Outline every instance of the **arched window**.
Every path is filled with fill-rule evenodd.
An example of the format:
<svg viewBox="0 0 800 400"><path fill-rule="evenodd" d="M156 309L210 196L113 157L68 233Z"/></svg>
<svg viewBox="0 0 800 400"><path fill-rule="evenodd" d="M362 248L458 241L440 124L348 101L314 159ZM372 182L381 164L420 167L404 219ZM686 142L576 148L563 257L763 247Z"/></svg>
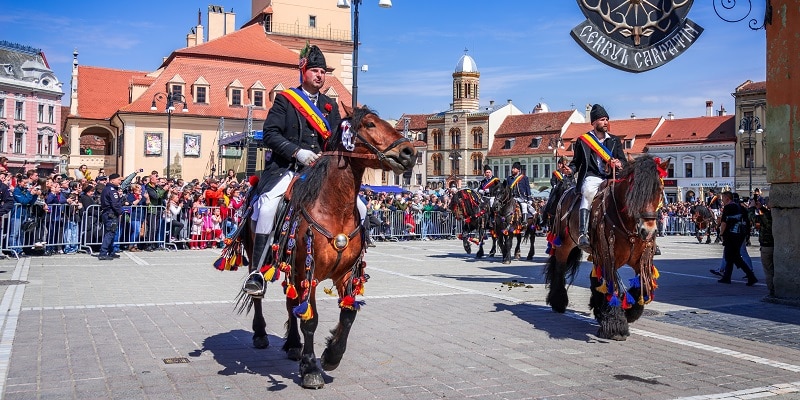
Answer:
<svg viewBox="0 0 800 400"><path fill-rule="evenodd" d="M433 144L433 150L441 150L442 148L442 143L443 139L442 136L442 132L438 129L434 129L431 133L432 140Z"/></svg>
<svg viewBox="0 0 800 400"><path fill-rule="evenodd" d="M482 173L483 161L483 155L480 153L473 153L471 157L472 161L472 169L473 167L472 175L481 175Z"/></svg>
<svg viewBox="0 0 800 400"><path fill-rule="evenodd" d="M438 153L436 153L431 156L431 158L433 169L432 174L435 175L442 175L442 155Z"/></svg>
<svg viewBox="0 0 800 400"><path fill-rule="evenodd" d="M450 131L451 141L451 148L454 149L459 149L460 147L460 129L456 128L452 128Z"/></svg>
<svg viewBox="0 0 800 400"><path fill-rule="evenodd" d="M472 148L479 149L479 148L483 148L483 132L482 128L478 127L472 129L472 134L473 144Z"/></svg>

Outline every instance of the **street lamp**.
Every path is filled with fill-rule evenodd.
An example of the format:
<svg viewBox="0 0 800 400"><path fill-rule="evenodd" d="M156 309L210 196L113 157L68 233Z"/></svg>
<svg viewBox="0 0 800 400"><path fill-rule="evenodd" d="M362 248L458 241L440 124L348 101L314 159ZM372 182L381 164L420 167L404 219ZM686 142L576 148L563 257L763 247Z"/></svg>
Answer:
<svg viewBox="0 0 800 400"><path fill-rule="evenodd" d="M359 35L359 6L362 0L352 0L353 20L353 65L352 78L353 82L352 87L352 105L353 109L357 108L357 95L358 57ZM338 0L337 7L340 8L351 8L350 0ZM391 8L392 4L391 0L379 0L379 6L382 8Z"/></svg>
<svg viewBox="0 0 800 400"><path fill-rule="evenodd" d="M753 164L755 157L753 153L752 138L753 128L755 128L755 132L758 134L764 133L758 117L751 115L744 116L740 122L739 133L742 136L746 131L748 134L748 146L750 159L748 160L749 180L749 197L752 197L752 174Z"/></svg>
<svg viewBox="0 0 800 400"><path fill-rule="evenodd" d="M181 93L171 92L165 93L159 92L154 95L151 105L151 111L157 111L157 101L165 101L165 111L168 116L167 123L168 121L167 134L167 161L166 174L167 180L171 178L171 130L171 116L175 108L175 103L182 103L183 107L182 112L188 112L187 102L185 97Z"/></svg>

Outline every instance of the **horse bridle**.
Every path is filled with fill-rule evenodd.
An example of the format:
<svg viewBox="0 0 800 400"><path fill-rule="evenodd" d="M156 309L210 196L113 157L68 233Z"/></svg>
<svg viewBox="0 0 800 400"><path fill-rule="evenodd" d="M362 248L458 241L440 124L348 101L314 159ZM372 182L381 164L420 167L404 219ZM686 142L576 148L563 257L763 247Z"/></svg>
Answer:
<svg viewBox="0 0 800 400"><path fill-rule="evenodd" d="M344 151L340 150L323 152L322 156L330 155L335 156L342 156L354 158L369 159L376 159L383 165L386 161L386 153L399 146L404 143L410 143L410 139L403 137L399 138L393 142L384 150L380 150L369 142L356 130L353 131L355 139L360 140L363 145L372 153L370 154L355 153L351 151Z"/></svg>

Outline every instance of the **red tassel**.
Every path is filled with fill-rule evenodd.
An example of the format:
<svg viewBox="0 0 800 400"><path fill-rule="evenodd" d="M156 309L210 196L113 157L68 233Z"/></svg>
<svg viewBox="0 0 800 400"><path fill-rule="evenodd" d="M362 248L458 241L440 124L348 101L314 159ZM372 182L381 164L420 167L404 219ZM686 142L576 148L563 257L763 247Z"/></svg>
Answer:
<svg viewBox="0 0 800 400"><path fill-rule="evenodd" d="M295 285L289 284L286 288L286 297L289 299L296 299L297 297L297 292L294 286Z"/></svg>

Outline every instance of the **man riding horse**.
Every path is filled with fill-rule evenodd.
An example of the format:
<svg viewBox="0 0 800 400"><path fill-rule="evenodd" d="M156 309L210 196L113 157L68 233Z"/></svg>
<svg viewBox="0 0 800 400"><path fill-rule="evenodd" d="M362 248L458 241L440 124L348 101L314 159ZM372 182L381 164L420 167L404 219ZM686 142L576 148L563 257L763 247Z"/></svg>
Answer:
<svg viewBox="0 0 800 400"><path fill-rule="evenodd" d="M492 190L496 185L500 183L499 179L493 176L493 171L489 165L485 165L483 168L484 179L480 182L478 188L478 192L482 197L482 198L490 209L493 205L495 198L492 194Z"/></svg>
<svg viewBox="0 0 800 400"><path fill-rule="evenodd" d="M569 168L577 174L576 190L582 194L579 213L579 238L578 247L588 253L592 250L588 235L588 229L591 204L601 183L605 180L614 177L613 169L620 169L627 165L627 160L620 139L608 133L609 123L609 117L605 109L600 104L594 104L590 112L590 118L593 129L577 139L574 146L574 156Z"/></svg>
<svg viewBox="0 0 800 400"><path fill-rule="evenodd" d="M511 170L511 174L507 178L506 183L515 201L519 204L523 219L521 220L526 221L530 217L534 217L535 211L530 204L531 198L530 184L528 178L521 171L521 166L520 162L513 162Z"/></svg>
<svg viewBox="0 0 800 400"><path fill-rule="evenodd" d="M265 146L271 150L268 157L258 185L254 190L257 195L251 197L253 212L251 217L256 226L252 262L256 264L242 289L247 293L254 296L263 295L265 284L263 276L259 271L260 267L266 263L272 239L274 220L280 204L294 176L317 160L325 147L327 138L337 129L341 119L337 102L319 91L325 85L327 64L324 56L319 47L307 45L301 52L299 65L301 85L281 92L276 97L263 126L263 139ZM357 202L362 216L366 214L365 204Z"/></svg>
<svg viewBox="0 0 800 400"><path fill-rule="evenodd" d="M558 161L557 165L557 169L553 171L550 181L551 189L555 187L559 183L564 180L565 177L572 177L573 172L568 165L567 157L561 156Z"/></svg>

